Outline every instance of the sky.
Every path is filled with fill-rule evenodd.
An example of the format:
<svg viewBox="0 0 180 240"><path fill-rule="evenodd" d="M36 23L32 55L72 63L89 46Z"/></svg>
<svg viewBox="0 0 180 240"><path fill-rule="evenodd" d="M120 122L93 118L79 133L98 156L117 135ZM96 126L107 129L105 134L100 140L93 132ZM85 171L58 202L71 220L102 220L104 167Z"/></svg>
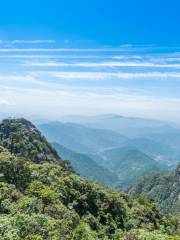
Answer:
<svg viewBox="0 0 180 240"><path fill-rule="evenodd" d="M29 116L57 120L64 115L92 115L108 113L114 113L129 116L134 116L180 122L180 7L180 0L153 0L149 1L139 0L66 0L6 1L1 2L0 17L0 113L10 115Z"/></svg>

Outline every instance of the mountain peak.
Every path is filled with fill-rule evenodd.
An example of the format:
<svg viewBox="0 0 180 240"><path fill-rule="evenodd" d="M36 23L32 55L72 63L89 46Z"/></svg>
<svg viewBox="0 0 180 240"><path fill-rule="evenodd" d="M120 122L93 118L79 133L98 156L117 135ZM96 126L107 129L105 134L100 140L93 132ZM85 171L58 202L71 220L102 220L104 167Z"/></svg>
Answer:
<svg viewBox="0 0 180 240"><path fill-rule="evenodd" d="M35 127L31 122L24 118L9 118L2 120L2 123L11 123L9 124L14 123L19 123L25 125L27 127Z"/></svg>
<svg viewBox="0 0 180 240"><path fill-rule="evenodd" d="M0 124L0 144L3 148L7 149L12 153L18 156L21 156L31 160L34 162L40 162L42 161L55 162L61 159L60 158L57 153L51 146L47 141L41 134L37 128L29 121L23 118L18 118L20 119L7 119L3 120Z"/></svg>

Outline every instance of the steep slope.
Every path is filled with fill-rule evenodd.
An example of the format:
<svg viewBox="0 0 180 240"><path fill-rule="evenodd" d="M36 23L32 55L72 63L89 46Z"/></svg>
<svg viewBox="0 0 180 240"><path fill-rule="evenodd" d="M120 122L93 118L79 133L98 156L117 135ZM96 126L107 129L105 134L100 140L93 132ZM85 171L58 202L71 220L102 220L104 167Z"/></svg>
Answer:
<svg viewBox="0 0 180 240"><path fill-rule="evenodd" d="M142 152L137 149L133 147L124 147L120 148L117 148L106 151L102 153L103 158L104 156L103 166L108 168L110 169L117 174L120 181L120 187L124 188L128 187L136 181L143 176L149 175L150 174L154 172L159 172L161 169L165 170L164 166L162 166L157 162Z"/></svg>
<svg viewBox="0 0 180 240"><path fill-rule="evenodd" d="M161 174L157 174L147 177L144 178L131 188L129 191L130 194L141 194L149 198L151 198L158 202L161 209L166 213L180 214L180 163L177 167L177 169L170 174L166 175Z"/></svg>
<svg viewBox="0 0 180 240"><path fill-rule="evenodd" d="M106 169L97 164L96 162L87 155L85 154L78 153L66 148L63 146L57 143L54 143L52 144L58 153L60 154L62 158L70 161L72 165L72 166L81 176L86 178L88 179L95 180L101 183L108 185L114 185L118 182L118 178L112 173Z"/></svg>
<svg viewBox="0 0 180 240"><path fill-rule="evenodd" d="M35 162L28 160L33 158L30 150L27 160L24 156L24 147L18 148L17 156L11 154L12 150L8 145L4 144L6 151L1 146L0 162L0 240L11 240L9 239L23 240L77 240L82 239L87 240L122 239L126 240L131 239L143 240L148 236L155 240L164 239L174 239L179 240L178 219L163 215L156 207L154 203L145 200L141 198L130 196L126 194L113 191L108 188L87 180L82 179L73 172L63 168L59 163L53 161ZM26 144L28 144L28 139L31 134L32 129L27 128L26 123L30 127L29 122L22 120L7 120L5 125L9 136L15 132L13 125L18 123L18 129L22 129L26 126L27 131L23 131L23 135L16 139L16 144L22 141L21 137L26 140ZM46 139L41 139L41 144L47 145ZM8 152L9 148L11 152ZM7 122L9 123L9 128Z"/></svg>
<svg viewBox="0 0 180 240"><path fill-rule="evenodd" d="M28 158L31 160L35 162L47 161L51 161L55 162L60 160L60 158L56 152L46 140L32 123L24 119L5 119L7 120L3 120L0 124L0 145L9 150L10 152L23 157Z"/></svg>
<svg viewBox="0 0 180 240"><path fill-rule="evenodd" d="M111 147L116 147L121 145L127 138L121 135L110 130L104 130L89 128L81 125L70 123L51 122L46 124L40 125L38 127L50 142L56 142L68 148L78 152L87 153L91 153L96 152Z"/></svg>

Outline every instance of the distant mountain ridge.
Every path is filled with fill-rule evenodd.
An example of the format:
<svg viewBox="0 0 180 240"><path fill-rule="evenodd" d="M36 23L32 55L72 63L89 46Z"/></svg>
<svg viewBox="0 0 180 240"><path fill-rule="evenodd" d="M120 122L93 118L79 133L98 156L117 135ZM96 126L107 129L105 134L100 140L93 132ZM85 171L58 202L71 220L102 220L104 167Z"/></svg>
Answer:
<svg viewBox="0 0 180 240"><path fill-rule="evenodd" d="M50 142L56 142L74 151L84 153L97 153L97 152L109 147L117 147L124 142L124 141L128 139L122 135L111 130L98 129L94 128L89 128L85 126L78 124L73 123L51 122L50 123L44 124L39 125L38 127Z"/></svg>
<svg viewBox="0 0 180 240"><path fill-rule="evenodd" d="M126 117L121 115L115 114L101 114L103 115L87 116L66 116L61 119L61 121L66 122L72 122L84 125L89 127L103 129L107 129L112 130L118 132L123 135L132 138L140 137L144 136L148 134L156 133L173 132L177 132L177 127L175 127L175 124L157 120L146 119L142 118L132 117ZM179 130L180 132L180 127Z"/></svg>

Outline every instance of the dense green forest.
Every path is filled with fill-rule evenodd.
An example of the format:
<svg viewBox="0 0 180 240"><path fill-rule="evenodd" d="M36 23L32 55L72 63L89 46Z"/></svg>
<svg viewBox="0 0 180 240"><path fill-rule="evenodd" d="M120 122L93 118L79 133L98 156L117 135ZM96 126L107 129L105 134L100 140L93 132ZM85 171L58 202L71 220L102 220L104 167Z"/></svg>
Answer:
<svg viewBox="0 0 180 240"><path fill-rule="evenodd" d="M58 155L55 151L32 123L24 119L16 120L8 120L8 119L3 121L0 125L0 137L1 145L12 153L16 154L18 156L22 156L33 161L37 163L46 160L50 162L53 161L59 160L60 157Z"/></svg>
<svg viewBox="0 0 180 240"><path fill-rule="evenodd" d="M112 189L96 183L92 181L84 180L74 172L67 161L63 161L36 128L29 122L23 119L17 119L15 120L4 120L0 125L0 214L0 239L5 240L64 240L64 239L71 240L106 240L110 239L119 240L179 240L180 231L179 221L178 217L162 214L153 201L147 200L139 196L131 196L125 193L117 192Z"/></svg>
<svg viewBox="0 0 180 240"><path fill-rule="evenodd" d="M158 203L162 211L166 213L172 213L178 215L180 215L180 164L179 164L176 169L176 170L169 174L164 174L160 173L145 177L129 190L129 193L134 195L137 194L141 194L146 197L153 199Z"/></svg>

